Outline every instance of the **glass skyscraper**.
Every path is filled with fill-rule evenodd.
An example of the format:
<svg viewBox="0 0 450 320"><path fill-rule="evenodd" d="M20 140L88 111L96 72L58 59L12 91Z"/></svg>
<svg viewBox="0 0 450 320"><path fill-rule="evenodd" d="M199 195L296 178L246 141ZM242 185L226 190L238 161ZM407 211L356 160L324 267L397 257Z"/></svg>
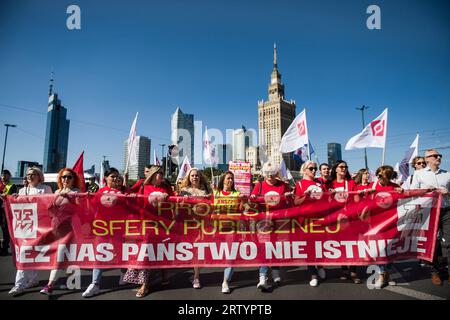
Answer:
<svg viewBox="0 0 450 320"><path fill-rule="evenodd" d="M188 157L190 163L194 164L194 114L184 114L178 106L176 110L172 115L171 120L171 138L172 144L177 145L179 150L179 161L182 162L185 155ZM195 159L198 163L202 163L201 159Z"/></svg>
<svg viewBox="0 0 450 320"><path fill-rule="evenodd" d="M66 166L68 143L69 127L70 121L66 119L67 113L67 109L62 106L57 94L52 92L52 86L51 84L49 94L45 141L43 169L45 173L55 173Z"/></svg>
<svg viewBox="0 0 450 320"><path fill-rule="evenodd" d="M337 143L328 143L328 162L329 166L333 166L338 160L342 160L341 144Z"/></svg>

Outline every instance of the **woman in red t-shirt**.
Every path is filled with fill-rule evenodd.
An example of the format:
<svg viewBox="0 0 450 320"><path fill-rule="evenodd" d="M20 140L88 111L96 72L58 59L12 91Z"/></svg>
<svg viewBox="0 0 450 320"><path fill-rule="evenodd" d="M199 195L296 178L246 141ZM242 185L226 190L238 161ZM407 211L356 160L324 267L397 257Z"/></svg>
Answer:
<svg viewBox="0 0 450 320"><path fill-rule="evenodd" d="M371 183L369 188L373 194L372 197L376 197L376 193L383 191L388 192L393 196L389 199L393 200L391 201L384 202L393 205L395 205L396 201L399 197L395 195L395 192L402 193L403 189L397 184L392 182L394 175L394 168L391 166L381 166L376 170L376 174L377 180ZM379 289L383 287L388 284L389 278L389 274L387 271L387 265L379 265L380 270L380 274L378 278L375 283L375 288Z"/></svg>
<svg viewBox="0 0 450 320"><path fill-rule="evenodd" d="M338 160L333 166L330 176L329 190L332 194L332 203L337 204L345 208L347 202L353 200L349 196L348 192L356 190L355 181L351 179L350 174L348 170L348 166L346 162L342 160ZM356 285L362 282L358 276L356 266L341 266L342 270L341 280L346 280L351 279ZM348 218L343 214L338 217L338 219L341 223ZM359 197L355 195L353 198L354 202L359 201Z"/></svg>
<svg viewBox="0 0 450 320"><path fill-rule="evenodd" d="M301 205L305 211L314 206L315 202L321 198L325 190L325 186L315 178L316 173L318 169L317 163L309 160L302 165L300 172L302 179L296 183L294 195L294 205ZM323 280L327 277L324 268L320 266L308 266L307 269L311 276L310 285L316 287L319 283L319 278Z"/></svg>
<svg viewBox="0 0 450 320"><path fill-rule="evenodd" d="M359 170L355 177L356 190L358 191L362 191L367 190L370 188L370 181L369 183L370 174L368 170L364 168Z"/></svg>
<svg viewBox="0 0 450 320"><path fill-rule="evenodd" d="M156 165L154 165L149 168L142 186L139 191L140 193L147 197L151 205L156 205L157 202L165 200L168 196L173 196L174 194L170 185L164 178L163 167ZM128 269L123 278L125 282L142 285L135 295L139 298L146 296L149 291L149 283L150 269ZM162 269L162 282L164 285L168 285L167 273L166 269Z"/></svg>
<svg viewBox="0 0 450 320"><path fill-rule="evenodd" d="M118 198L112 197L108 197L107 194L123 194L125 193L121 190L122 186L119 171L115 168L111 168L104 174L106 185L98 190L96 193L101 194L105 194L107 197L102 197L100 201L104 206L109 207ZM93 271L92 282L81 296L86 297L90 297L95 295L99 293L102 274L104 269L100 269L94 268ZM122 282L124 273L127 269L121 269L122 273L120 277L119 284L123 283Z"/></svg>
<svg viewBox="0 0 450 320"><path fill-rule="evenodd" d="M249 199L250 201L255 200L259 197L264 197L264 201L267 207L271 210L277 210L291 205L287 199L291 197L293 193L291 192L290 187L279 178L280 168L279 166L270 162L266 162L263 166L262 173L264 180L257 183L252 191ZM267 266L261 266L259 269L259 283L257 284L257 288L263 290L267 290L267 275L269 267ZM272 267L272 278L275 283L280 283L281 281L279 267Z"/></svg>

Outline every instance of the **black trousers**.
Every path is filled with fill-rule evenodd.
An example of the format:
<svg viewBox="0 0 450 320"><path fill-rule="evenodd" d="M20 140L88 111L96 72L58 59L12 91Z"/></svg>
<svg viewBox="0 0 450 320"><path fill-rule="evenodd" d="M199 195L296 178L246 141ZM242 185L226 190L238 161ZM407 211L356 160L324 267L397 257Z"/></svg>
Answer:
<svg viewBox="0 0 450 320"><path fill-rule="evenodd" d="M438 257L442 257L442 250L445 250L447 254L447 259L449 259L449 274L450 272L450 208L442 208L440 216L439 227L441 229L443 238L445 239L444 246L441 245L441 241L437 241L433 261L431 265L431 272L439 272L439 261Z"/></svg>
<svg viewBox="0 0 450 320"><path fill-rule="evenodd" d="M3 208L3 207L0 206L0 223L3 235L3 239L1 251L5 251L9 248L10 244L10 237L7 224L6 218L6 214Z"/></svg>

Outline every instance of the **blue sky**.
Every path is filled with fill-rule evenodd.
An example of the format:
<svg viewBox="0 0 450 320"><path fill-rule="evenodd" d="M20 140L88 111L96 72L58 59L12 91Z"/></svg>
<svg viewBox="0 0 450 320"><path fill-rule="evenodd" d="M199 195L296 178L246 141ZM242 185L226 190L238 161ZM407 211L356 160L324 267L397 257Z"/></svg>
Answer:
<svg viewBox="0 0 450 320"><path fill-rule="evenodd" d="M450 13L448 0L335 1L328 0L268 1L16 1L2 0L0 4L0 144L3 150L5 122L19 125L9 131L5 166L15 173L18 160L43 161L48 85L51 69L55 71L55 87L71 121L68 155L68 166L72 165L81 151L85 149L85 168L95 163L98 171L103 154L116 167L123 168L123 142L126 138L135 113L139 111L138 134L148 136L159 155L161 143L170 144L170 117L178 105L185 113L192 113L209 128L227 129L245 127L257 129L257 100L267 99L267 88L273 66L273 42L277 43L279 68L285 85L286 99L296 101L298 114L306 107L311 141L321 161L326 161L326 142L337 142L345 145L346 141L361 130L361 113L354 108L367 104L366 121L371 120L389 106L388 137L385 162L393 165L401 159L417 133L421 134L420 149L442 146L444 168L450 169ZM381 8L381 30L368 30L366 8L373 3ZM81 30L67 30L67 6L75 4L81 8ZM353 172L364 166L363 150L342 152ZM368 149L369 165L373 169L381 163L382 149Z"/></svg>

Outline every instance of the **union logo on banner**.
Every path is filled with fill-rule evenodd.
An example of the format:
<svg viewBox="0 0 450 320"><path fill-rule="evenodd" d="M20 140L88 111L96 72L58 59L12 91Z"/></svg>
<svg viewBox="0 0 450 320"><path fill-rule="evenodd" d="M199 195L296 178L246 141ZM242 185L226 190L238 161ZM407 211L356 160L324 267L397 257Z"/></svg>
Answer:
<svg viewBox="0 0 450 320"><path fill-rule="evenodd" d="M375 136L384 136L385 130L385 120L375 120L371 122L372 135Z"/></svg>
<svg viewBox="0 0 450 320"><path fill-rule="evenodd" d="M37 203L26 203L24 204L11 204L11 209L13 216L13 230L15 238L28 239L37 239L38 220L37 207Z"/></svg>
<svg viewBox="0 0 450 320"><path fill-rule="evenodd" d="M305 135L306 133L306 129L305 122L304 120L302 121L301 122L297 124L298 135L301 136Z"/></svg>
<svg viewBox="0 0 450 320"><path fill-rule="evenodd" d="M430 218L431 210L433 206L433 198L429 197L418 197L420 198L408 199L400 199L398 204L397 209L398 218L397 227L399 231L410 230L428 230L430 227Z"/></svg>

